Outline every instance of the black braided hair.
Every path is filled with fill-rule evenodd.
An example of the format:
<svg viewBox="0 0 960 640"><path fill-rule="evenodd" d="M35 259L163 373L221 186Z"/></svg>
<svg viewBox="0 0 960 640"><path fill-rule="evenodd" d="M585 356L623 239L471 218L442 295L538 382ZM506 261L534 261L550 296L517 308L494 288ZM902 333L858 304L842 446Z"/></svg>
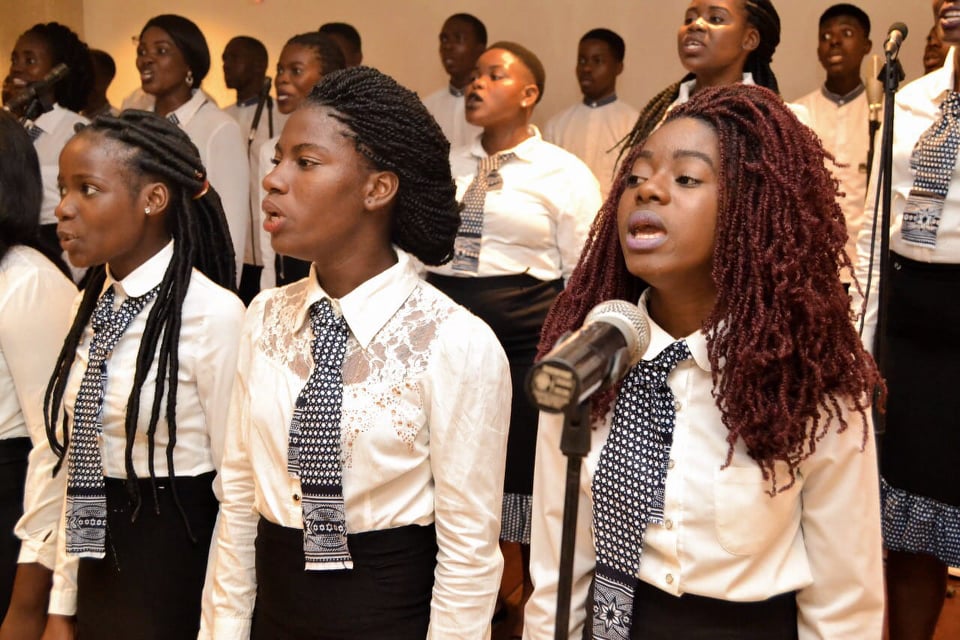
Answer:
<svg viewBox="0 0 960 640"><path fill-rule="evenodd" d="M308 32L292 36L283 46L297 45L313 49L320 61L322 76L334 71L346 68L346 60L343 52L331 36L320 32Z"/></svg>
<svg viewBox="0 0 960 640"><path fill-rule="evenodd" d="M329 107L332 116L350 129L357 151L378 169L394 172L400 180L393 211L392 242L427 265L441 265L451 260L455 236L460 223L459 206L455 198L456 191L449 163L449 144L439 126L414 93L379 71L363 66L349 68L326 75L313 89L301 108Z"/></svg>
<svg viewBox="0 0 960 640"><path fill-rule="evenodd" d="M780 18L771 0L742 0L747 14L747 22L758 30L759 40L758 47L749 54L744 64L744 72L751 73L755 84L779 93L778 81L771 67L773 55L780 41L781 31ZM642 110L632 131L621 141L620 158L631 148L646 139L657 127L666 115L671 104L678 98L681 83L695 78L692 73L688 73L681 81L672 84L651 99Z"/></svg>
<svg viewBox="0 0 960 640"><path fill-rule="evenodd" d="M93 67L88 46L71 29L57 22L38 23L22 34L38 37L46 43L50 51L53 67L63 62L70 69L67 76L54 85L54 95L57 103L66 108L78 113L84 108L94 81Z"/></svg>
<svg viewBox="0 0 960 640"><path fill-rule="evenodd" d="M42 253L66 275L71 278L70 273L59 252L53 250L45 243L40 240L40 213L43 197L42 181L39 160L34 146L27 132L12 113L0 110L0 262L10 249L18 245L28 246Z"/></svg>
<svg viewBox="0 0 960 640"><path fill-rule="evenodd" d="M161 281L155 303L149 312L137 357L132 388L125 418L126 445L125 449L126 485L136 516L142 503L132 458L140 408L140 392L155 359L157 363L156 386L150 419L147 426L149 471L154 493L154 502L158 509L154 468L155 435L164 398L168 433L166 457L173 497L191 539L193 535L176 490L173 452L176 441L176 409L182 305L188 289L192 269L196 268L221 287L235 292L235 268L233 247L219 196L209 184L197 150L186 134L171 122L150 112L127 110L117 117L100 116L76 135L98 135L122 145L129 152L121 157L132 175L129 187L133 191L146 180L156 180L164 183L171 192L166 218L174 242L172 259ZM60 353L44 398L44 415L48 440L59 460L53 473L58 472L70 446L65 413L60 428L61 443L57 432L64 392L79 342L95 308L106 278L105 266L101 265L93 268L78 311Z"/></svg>

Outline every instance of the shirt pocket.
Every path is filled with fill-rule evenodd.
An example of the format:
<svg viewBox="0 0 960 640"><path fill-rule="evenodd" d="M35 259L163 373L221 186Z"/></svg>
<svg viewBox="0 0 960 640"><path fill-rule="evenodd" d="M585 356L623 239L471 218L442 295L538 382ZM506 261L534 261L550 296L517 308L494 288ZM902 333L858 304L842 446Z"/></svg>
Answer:
<svg viewBox="0 0 960 640"><path fill-rule="evenodd" d="M760 466L754 465L746 467L727 467L718 471L714 483L715 519L716 534L719 543L730 554L742 556L756 554L770 547L783 533L786 528L799 526L799 493L802 479L798 477L793 486L774 495L770 494L772 483L770 479L764 479ZM781 463L776 463L776 474L778 485L789 477L789 470Z"/></svg>

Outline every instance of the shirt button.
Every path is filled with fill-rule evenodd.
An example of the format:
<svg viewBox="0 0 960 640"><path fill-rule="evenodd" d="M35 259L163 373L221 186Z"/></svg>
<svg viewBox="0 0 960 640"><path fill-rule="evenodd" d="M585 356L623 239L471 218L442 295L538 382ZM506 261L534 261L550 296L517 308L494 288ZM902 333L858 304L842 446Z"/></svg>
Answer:
<svg viewBox="0 0 960 640"><path fill-rule="evenodd" d="M681 401L677 400L675 400L675 411L677 411L678 412L682 410L683 406Z"/></svg>
<svg viewBox="0 0 960 640"><path fill-rule="evenodd" d="M673 526L673 523L671 519L666 519L664 525L666 529L671 530L672 530Z"/></svg>
<svg viewBox="0 0 960 640"><path fill-rule="evenodd" d="M668 461L667 468L669 469L673 469L675 466L675 460L671 458Z"/></svg>
<svg viewBox="0 0 960 640"><path fill-rule="evenodd" d="M299 502L301 500L301 496L298 494L294 493L292 497L295 502Z"/></svg>
<svg viewBox="0 0 960 640"><path fill-rule="evenodd" d="M672 584L674 580L674 578L672 574L668 573L665 577L665 580L667 584Z"/></svg>

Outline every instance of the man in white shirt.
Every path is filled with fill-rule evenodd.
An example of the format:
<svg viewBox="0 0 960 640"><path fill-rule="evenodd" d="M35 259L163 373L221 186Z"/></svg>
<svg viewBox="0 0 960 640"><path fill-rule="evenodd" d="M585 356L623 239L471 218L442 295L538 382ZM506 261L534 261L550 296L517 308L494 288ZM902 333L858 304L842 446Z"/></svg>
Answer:
<svg viewBox="0 0 960 640"><path fill-rule="evenodd" d="M469 145L483 129L467 122L465 116L465 90L469 86L477 59L486 47L487 35L485 25L473 15L462 13L450 16L445 22L439 35L439 47L440 59L449 78L449 85L422 99L424 104L437 121L453 148Z"/></svg>
<svg viewBox="0 0 960 640"><path fill-rule="evenodd" d="M259 284L263 263L260 244L259 221L260 216L259 187L259 149L265 141L277 134L282 125L269 93L270 84L266 76L268 53L262 42L249 36L237 36L230 40L222 54L224 80L227 87L236 91L236 103L225 108L225 112L237 121L246 140L250 167L250 219L248 225L248 239L244 247L244 258L239 290L240 297L247 305L259 291Z"/></svg>
<svg viewBox="0 0 960 640"><path fill-rule="evenodd" d="M608 194L615 174L619 143L631 130L639 115L635 108L617 99L616 80L623 70L625 44L622 38L613 31L603 28L590 30L581 39L578 46L576 74L584 99L552 117L545 126L544 138L574 154L590 167L600 184L603 198Z"/></svg>
<svg viewBox="0 0 960 640"><path fill-rule="evenodd" d="M849 236L846 251L852 262L856 260L856 238L862 223L867 182L868 156L870 144L869 121L870 113L865 88L860 75L861 61L871 51L872 44L869 38L870 20L865 12L852 4L837 4L828 8L822 15L819 22L818 58L827 75L824 86L795 101L807 109L809 116L808 124L822 140L825 148L835 156L835 163L829 166L840 185L839 203L845 218ZM853 275L845 270L841 275L843 282L849 286Z"/></svg>

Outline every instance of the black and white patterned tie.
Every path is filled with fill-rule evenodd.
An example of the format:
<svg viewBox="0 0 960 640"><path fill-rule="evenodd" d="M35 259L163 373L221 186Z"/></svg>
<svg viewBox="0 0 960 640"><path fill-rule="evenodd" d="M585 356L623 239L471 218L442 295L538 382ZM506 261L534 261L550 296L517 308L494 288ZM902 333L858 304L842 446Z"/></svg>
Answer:
<svg viewBox="0 0 960 640"><path fill-rule="evenodd" d="M500 167L516 155L512 152L508 152L478 159L477 175L468 187L463 198L463 209L461 213L461 221L455 241L454 256L451 264L452 270L476 274L478 270L486 195L488 190L502 186L502 179L499 174Z"/></svg>
<svg viewBox="0 0 960 640"><path fill-rule="evenodd" d="M941 105L941 115L920 138L914 148L910 161L911 169L916 175L906 202L902 218L901 235L904 241L914 245L931 248L936 247L936 239L945 200L953 178L957 155L960 145L960 93L951 91Z"/></svg>
<svg viewBox="0 0 960 640"><path fill-rule="evenodd" d="M40 127L33 123L32 123L27 127L27 131L31 141L35 142L45 131Z"/></svg>
<svg viewBox="0 0 960 640"><path fill-rule="evenodd" d="M314 368L298 397L290 427L288 446L288 472L301 480L305 565L305 570L331 570L352 568L352 560L348 547L342 484L341 441L341 422L343 387L342 369L349 329L343 317L335 314L329 299L324 299L310 305L310 317L314 338L312 348Z"/></svg>
<svg viewBox="0 0 960 640"><path fill-rule="evenodd" d="M157 293L159 286L142 296L126 298L117 310L113 310L115 297L114 289L112 284L99 298L92 317L93 335L89 350L88 363L76 397L68 460L67 500L65 529L67 553L74 556L103 558L105 551L106 521L107 509L101 451L102 415L104 392L107 381L106 363L118 341L134 318Z"/></svg>
<svg viewBox="0 0 960 640"><path fill-rule="evenodd" d="M692 357L685 341L676 341L652 360L639 362L623 380L615 407L610 433L602 451L592 484L594 502L593 519L595 533L596 561L593 600L593 639L628 640L631 632L634 594L637 585L644 534L648 523L663 523L665 481L676 416L675 400L667 382L667 377L677 364Z"/></svg>

